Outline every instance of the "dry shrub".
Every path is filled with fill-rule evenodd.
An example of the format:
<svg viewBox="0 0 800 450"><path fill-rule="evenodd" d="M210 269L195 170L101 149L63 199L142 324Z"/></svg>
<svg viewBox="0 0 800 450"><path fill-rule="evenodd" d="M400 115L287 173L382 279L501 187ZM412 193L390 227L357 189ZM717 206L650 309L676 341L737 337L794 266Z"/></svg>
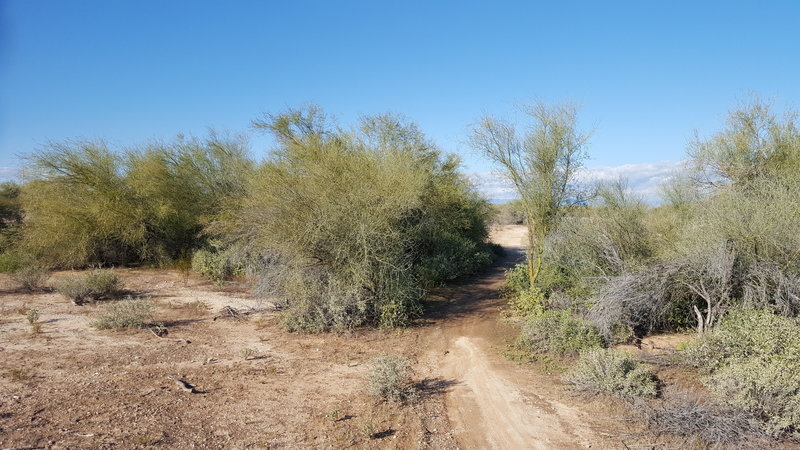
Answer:
<svg viewBox="0 0 800 450"><path fill-rule="evenodd" d="M45 268L33 266L28 266L17 270L12 274L12 278L22 286L22 288L30 292L36 292L41 291L44 287L44 285L51 276L51 271Z"/></svg>
<svg viewBox="0 0 800 450"><path fill-rule="evenodd" d="M153 303L147 299L139 299L129 297L121 301L108 305L102 313L92 324L95 328L102 329L111 329L115 330L133 328L137 329L141 328L145 328L153 324L152 312L153 308Z"/></svg>
<svg viewBox="0 0 800 450"><path fill-rule="evenodd" d="M684 440L682 447L687 448L768 448L771 441L757 426L753 416L743 410L700 399L688 393L683 393L674 400L654 406L644 402L635 402L635 408L645 419L649 430L658 435L667 434Z"/></svg>
<svg viewBox="0 0 800 450"><path fill-rule="evenodd" d="M383 354L378 356L373 360L372 367L369 377L369 393L379 400L403 402L411 399L414 393L414 389L411 380L411 365L409 360L401 356L388 354Z"/></svg>
<svg viewBox="0 0 800 450"><path fill-rule="evenodd" d="M112 298L118 295L120 291L120 280L116 273L110 269L95 269L82 276L68 278L59 282L56 289L59 293L70 299L76 304L80 304L86 299L94 301Z"/></svg>
<svg viewBox="0 0 800 450"><path fill-rule="evenodd" d="M564 377L564 381L569 383L577 390L598 393L605 393L628 399L639 397L654 397L659 393L655 374L651 368L644 364L637 362L632 356L620 351L605 349L595 349L582 352L577 364Z"/></svg>

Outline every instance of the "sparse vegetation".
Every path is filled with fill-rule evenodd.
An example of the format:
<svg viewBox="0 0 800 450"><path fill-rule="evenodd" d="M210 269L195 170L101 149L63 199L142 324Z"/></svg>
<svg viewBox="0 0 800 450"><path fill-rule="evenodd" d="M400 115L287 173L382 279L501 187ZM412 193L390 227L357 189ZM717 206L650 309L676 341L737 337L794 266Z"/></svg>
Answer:
<svg viewBox="0 0 800 450"><path fill-rule="evenodd" d="M564 380L577 390L599 393L605 393L630 400L641 397L655 397L658 393L657 381L654 371L646 365L638 362L630 355L620 351L605 349L593 349L582 352L577 364L564 376Z"/></svg>
<svg viewBox="0 0 800 450"><path fill-rule="evenodd" d="M410 400L414 393L414 389L410 379L411 371L410 362L402 356L387 354L378 355L373 361L369 377L369 393L374 397L380 400L389 401L402 402Z"/></svg>
<svg viewBox="0 0 800 450"><path fill-rule="evenodd" d="M149 299L135 298L129 297L120 301L108 304L98 318L91 325L98 329L110 329L114 330L127 329L137 329L146 328L154 323L152 315L153 303Z"/></svg>
<svg viewBox="0 0 800 450"><path fill-rule="evenodd" d="M12 278L21 285L24 290L31 292L37 292L42 290L45 284L51 276L51 272L46 268L31 266L16 269L12 274Z"/></svg>
<svg viewBox="0 0 800 450"><path fill-rule="evenodd" d="M110 269L93 269L84 275L65 278L58 283L56 288L58 292L75 303L80 304L87 300L95 301L103 299L109 299L119 295L120 289L120 280L116 273Z"/></svg>
<svg viewBox="0 0 800 450"><path fill-rule="evenodd" d="M34 324L38 321L40 317L40 313L38 310L34 309L29 309L26 314L26 318L29 324L33 325Z"/></svg>

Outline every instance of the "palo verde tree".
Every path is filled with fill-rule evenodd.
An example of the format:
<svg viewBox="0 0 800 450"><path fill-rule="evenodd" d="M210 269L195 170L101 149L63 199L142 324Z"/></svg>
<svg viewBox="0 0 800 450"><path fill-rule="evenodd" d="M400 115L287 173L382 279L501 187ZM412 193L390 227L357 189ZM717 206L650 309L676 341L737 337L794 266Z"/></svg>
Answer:
<svg viewBox="0 0 800 450"><path fill-rule="evenodd" d="M490 259L485 243L488 208L458 171L457 159L441 156L437 148L413 125L388 114L365 118L353 129L342 129L327 119L319 108L313 107L265 116L253 124L257 129L269 132L278 144L252 177L246 195L239 204L227 210L207 229L226 243L225 253L265 263L251 272L261 294L285 300L284 324L289 330L316 331L348 329L364 325L401 326L420 312L420 303L425 287L469 272Z"/></svg>
<svg viewBox="0 0 800 450"><path fill-rule="evenodd" d="M520 134L512 123L492 117L484 117L474 128L470 137L471 145L499 165L515 187L520 197L529 228L528 277L531 287L535 286L542 264L547 236L553 231L566 207L580 200L580 193L575 184L575 177L586 157L585 147L589 136L577 130L577 108L567 104L550 106L540 103L525 108L525 113L533 120L527 132Z"/></svg>

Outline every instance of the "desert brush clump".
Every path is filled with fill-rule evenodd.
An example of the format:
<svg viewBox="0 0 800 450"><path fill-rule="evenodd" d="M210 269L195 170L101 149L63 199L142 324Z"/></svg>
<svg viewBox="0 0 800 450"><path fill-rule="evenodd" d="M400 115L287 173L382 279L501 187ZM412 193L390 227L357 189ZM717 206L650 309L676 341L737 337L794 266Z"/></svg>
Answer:
<svg viewBox="0 0 800 450"><path fill-rule="evenodd" d="M113 298L119 294L121 287L121 283L117 275L113 269L93 269L84 275L67 277L61 280L57 283L56 290L61 294L75 303L80 304L86 301L94 301Z"/></svg>
<svg viewBox="0 0 800 450"><path fill-rule="evenodd" d="M648 366L637 361L630 355L620 351L608 349L590 349L582 352L576 365L563 377L564 381L570 384L576 390L598 393L604 393L630 400L641 397L655 397L658 393L657 379L653 370Z"/></svg>
<svg viewBox="0 0 800 450"><path fill-rule="evenodd" d="M154 325L152 311L154 306L151 300L140 298L127 297L126 299L111 303L105 306L103 312L90 324L97 329L112 329L112 330L145 328Z"/></svg>
<svg viewBox="0 0 800 450"><path fill-rule="evenodd" d="M175 260L188 251L204 246L203 224L208 217L241 195L251 164L242 139L221 137L213 133L205 140L180 136L171 142L155 143L132 149L112 149L106 142L79 140L52 143L28 157L28 171L31 179L23 185L19 199L26 216L14 248L48 266L70 268L107 264L148 263L159 264Z"/></svg>
<svg viewBox="0 0 800 450"><path fill-rule="evenodd" d="M737 310L728 314L714 330L698 338L685 352L685 359L708 374L702 381L722 403L746 411L758 420L762 429L772 436L797 436L800 431L800 368L800 319L779 316L768 310Z"/></svg>
<svg viewBox="0 0 800 450"><path fill-rule="evenodd" d="M243 199L219 215L207 230L225 244L223 249L244 261L244 271L254 280L260 293L284 301L284 324L289 330L306 331L343 330L365 325L392 327L406 325L421 312L420 302L427 287L479 270L493 258L486 240L489 205L476 194L467 179L457 172L458 160L452 156L444 157L416 126L392 115L366 117L350 131L337 127L316 106L269 116L255 122L256 128L270 132L279 145L254 172Z"/></svg>
<svg viewBox="0 0 800 450"><path fill-rule="evenodd" d="M37 292L43 290L45 286L44 286L51 276L51 271L46 268L29 265L19 268L12 273L12 278L21 285L23 289L29 292Z"/></svg>
<svg viewBox="0 0 800 450"><path fill-rule="evenodd" d="M568 311L544 310L529 314L525 319L519 341L525 347L536 352L547 352L559 355L574 355L583 350L603 347L604 343L600 334L590 322L575 316Z"/></svg>
<svg viewBox="0 0 800 450"><path fill-rule="evenodd" d="M698 398L694 393L684 392L675 395L673 399L659 403L639 401L633 403L633 410L644 419L650 432L657 436L665 434L671 435L683 441L682 448L735 448L756 449L769 448L775 442L760 429L754 417L746 411L711 400Z"/></svg>
<svg viewBox="0 0 800 450"><path fill-rule="evenodd" d="M386 354L381 354L373 359L369 376L369 394L378 399L384 401L394 401L401 402L410 400L414 394L414 390L411 380L411 365L408 359L398 355Z"/></svg>

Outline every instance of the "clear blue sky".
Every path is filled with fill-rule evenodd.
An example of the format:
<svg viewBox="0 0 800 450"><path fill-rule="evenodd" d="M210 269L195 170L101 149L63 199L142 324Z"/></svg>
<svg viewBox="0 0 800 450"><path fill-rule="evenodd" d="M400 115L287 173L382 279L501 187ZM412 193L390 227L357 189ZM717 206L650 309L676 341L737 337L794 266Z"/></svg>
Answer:
<svg viewBox="0 0 800 450"><path fill-rule="evenodd" d="M360 115L390 111L409 116L445 150L462 153L467 172L489 171L488 164L464 146L469 124L485 113L511 117L516 105L535 98L547 101L571 100L581 105L584 126L594 128L589 165L614 166L681 159L695 128L705 135L721 128L726 111L752 94L775 100L779 107L797 107L800 91L800 1L628 1L473 2L469 1L318 1L68 1L0 0L0 167L20 166L15 154L26 153L49 141L75 137L101 138L124 146L183 133L203 135L207 127L244 132L258 115L314 101L346 124ZM269 141L259 137L252 141L258 155Z"/></svg>

